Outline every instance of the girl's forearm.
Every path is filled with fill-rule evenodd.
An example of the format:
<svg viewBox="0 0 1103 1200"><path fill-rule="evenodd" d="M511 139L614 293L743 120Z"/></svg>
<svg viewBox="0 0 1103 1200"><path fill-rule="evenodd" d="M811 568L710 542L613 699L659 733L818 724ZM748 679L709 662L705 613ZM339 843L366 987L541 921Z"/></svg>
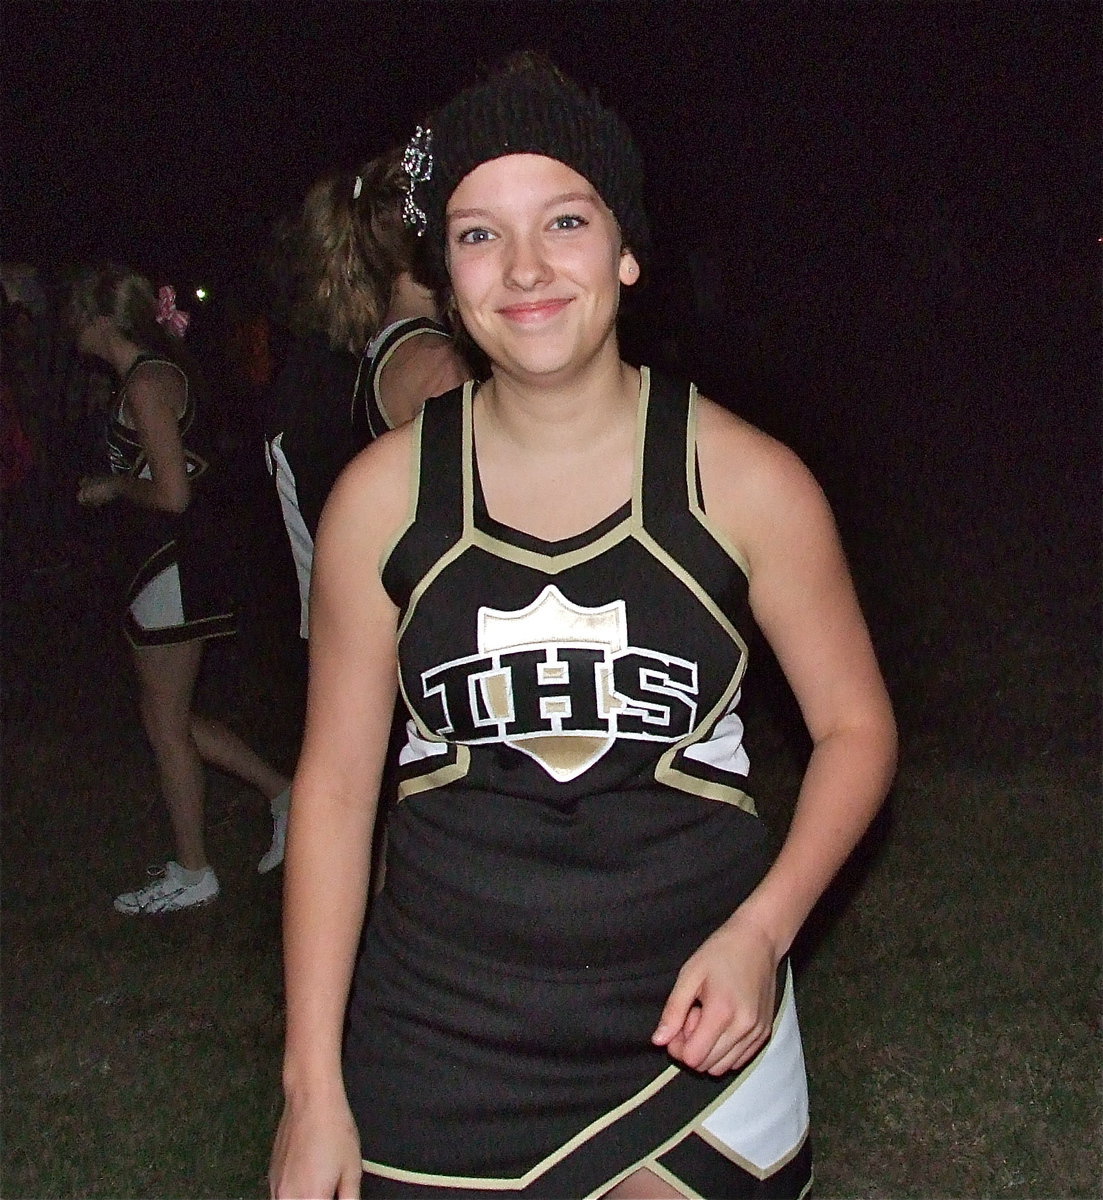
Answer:
<svg viewBox="0 0 1103 1200"><path fill-rule="evenodd" d="M184 511L187 506L187 497L177 498L166 497L154 481L134 476L120 476L112 477L116 480L117 494L134 504L140 507L178 513Z"/></svg>
<svg viewBox="0 0 1103 1200"><path fill-rule="evenodd" d="M771 939L778 958L787 953L806 918L867 829L882 804L890 786L896 765L896 733L890 718L881 723L829 735L816 745L804 776L790 828L779 855L761 883L739 908L738 915L757 924Z"/></svg>
<svg viewBox="0 0 1103 1200"><path fill-rule="evenodd" d="M341 1040L345 1011L369 888L371 834L374 815L340 801L298 803L297 796L292 802L284 882L284 949L287 1015L283 1079L287 1094L304 1094L328 1090L341 1081Z"/></svg>

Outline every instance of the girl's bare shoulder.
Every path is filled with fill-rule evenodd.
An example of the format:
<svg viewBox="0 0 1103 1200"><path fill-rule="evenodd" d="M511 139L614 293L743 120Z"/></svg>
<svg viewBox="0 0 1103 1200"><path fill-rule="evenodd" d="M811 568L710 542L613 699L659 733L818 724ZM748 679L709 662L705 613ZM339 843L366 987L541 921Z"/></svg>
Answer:
<svg viewBox="0 0 1103 1200"><path fill-rule="evenodd" d="M807 521L818 526L831 523L826 500L817 481L798 455L783 443L713 401L699 397L697 413L697 449L707 516L718 521L742 549L749 549L780 524Z"/></svg>
<svg viewBox="0 0 1103 1200"><path fill-rule="evenodd" d="M357 454L340 475L330 494L323 516L327 525L339 524L349 532L385 543L406 519L411 505L415 458L418 448L419 423L414 421L386 433Z"/></svg>
<svg viewBox="0 0 1103 1200"><path fill-rule="evenodd" d="M423 333L400 344L382 370L379 386L388 418L396 425L411 419L429 399L444 394L471 377L471 372L459 354L453 338L437 334Z"/></svg>
<svg viewBox="0 0 1103 1200"><path fill-rule="evenodd" d="M181 367L167 360L154 359L141 362L133 369L125 383L123 398L125 411L135 413L148 405L165 404L177 415L186 395L187 378Z"/></svg>
<svg viewBox="0 0 1103 1200"><path fill-rule="evenodd" d="M731 486L742 488L769 487L787 488L811 479L811 474L795 452L783 443L719 404L705 397L697 397L697 447L703 473L724 477Z"/></svg>
<svg viewBox="0 0 1103 1200"><path fill-rule="evenodd" d="M413 457L417 450L419 438L419 423L414 421L388 431L357 453L339 477L336 487L362 495L370 495L377 499L408 481Z"/></svg>

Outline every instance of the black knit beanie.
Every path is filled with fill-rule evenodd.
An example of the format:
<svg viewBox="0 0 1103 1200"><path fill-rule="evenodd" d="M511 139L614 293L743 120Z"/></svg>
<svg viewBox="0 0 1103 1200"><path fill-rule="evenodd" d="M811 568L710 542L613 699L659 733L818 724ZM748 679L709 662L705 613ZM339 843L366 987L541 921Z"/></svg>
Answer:
<svg viewBox="0 0 1103 1200"><path fill-rule="evenodd" d="M650 242L643 200L642 164L627 127L616 114L543 61L527 59L458 94L435 114L428 130L419 129L407 147L405 162L411 185L406 207L407 220L424 232L430 268L440 282L445 281L445 213L447 201L464 177L484 162L510 154L541 154L566 164L589 181L616 218L625 244L642 264Z"/></svg>

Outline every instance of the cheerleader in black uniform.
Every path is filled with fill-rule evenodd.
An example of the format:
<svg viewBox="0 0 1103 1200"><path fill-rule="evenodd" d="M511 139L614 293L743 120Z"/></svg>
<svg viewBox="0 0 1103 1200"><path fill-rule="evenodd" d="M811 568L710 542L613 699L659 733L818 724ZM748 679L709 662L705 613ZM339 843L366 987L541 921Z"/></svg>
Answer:
<svg viewBox="0 0 1103 1200"><path fill-rule="evenodd" d="M410 213L449 280L459 318L492 364L489 378L434 401L416 421L377 440L337 482L321 524L316 564L307 729L293 792L285 886L286 1100L270 1169L274 1197L797 1197L812 1186L806 1084L787 953L801 924L882 803L895 765L894 721L825 498L791 452L705 398L619 356L615 325L620 289L635 285L648 244L638 157L619 118L546 65L528 57L453 100L409 144ZM814 746L786 841L772 864L755 810L741 705L750 622L762 627L800 703ZM384 883L361 943L376 795L396 687L408 712Z"/></svg>
<svg viewBox="0 0 1103 1200"><path fill-rule="evenodd" d="M77 501L89 507L118 504L114 551L126 588L124 621L139 682L141 718L156 758L160 785L174 832L176 855L144 886L116 897L115 910L132 916L162 913L209 903L219 894L219 883L206 855L203 826L204 762L210 762L254 785L277 810L290 782L224 725L191 710L204 641L234 633L237 621L227 586L222 539L206 495L208 464L199 448L196 394L178 343L187 322L167 288L156 297L147 279L121 266L85 270L73 284L68 315L81 352L100 358L116 372L119 382L107 421L108 472L81 480ZM264 872L282 861L283 836L274 822L273 843L258 866Z"/></svg>
<svg viewBox="0 0 1103 1200"><path fill-rule="evenodd" d="M280 259L291 290L289 320L294 340L273 388L266 423L266 460L275 481L296 570L300 599L300 636L306 639L309 629L309 596L314 544L320 512L336 477L354 455L381 433L412 418L428 398L452 389L470 375L438 313L434 292L415 279L412 267L417 238L402 220L405 177L400 149L375 158L356 174L338 173L321 178L309 191Z"/></svg>

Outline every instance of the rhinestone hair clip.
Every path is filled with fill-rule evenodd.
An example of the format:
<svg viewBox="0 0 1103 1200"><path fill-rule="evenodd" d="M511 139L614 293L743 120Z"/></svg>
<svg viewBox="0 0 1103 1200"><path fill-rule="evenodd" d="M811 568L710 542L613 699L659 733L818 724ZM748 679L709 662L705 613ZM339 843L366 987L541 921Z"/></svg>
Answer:
<svg viewBox="0 0 1103 1200"><path fill-rule="evenodd" d="M427 215L415 200L416 185L431 179L433 166L431 129L419 125L405 147L402 163L407 179L406 194L403 205L403 218L406 225L416 229L418 238L424 235L427 225Z"/></svg>

